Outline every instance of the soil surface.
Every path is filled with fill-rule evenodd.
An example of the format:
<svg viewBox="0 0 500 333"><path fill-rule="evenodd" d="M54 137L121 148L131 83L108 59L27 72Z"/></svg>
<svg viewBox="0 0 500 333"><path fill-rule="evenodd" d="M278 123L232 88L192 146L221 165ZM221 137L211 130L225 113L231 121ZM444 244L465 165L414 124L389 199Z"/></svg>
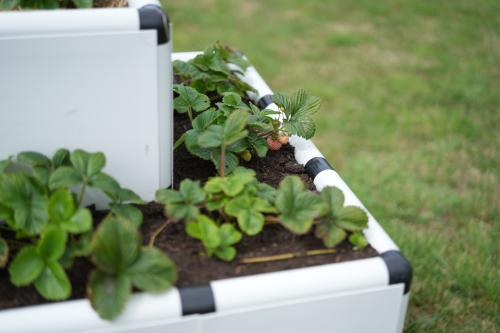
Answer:
<svg viewBox="0 0 500 333"><path fill-rule="evenodd" d="M279 225L267 225L262 233L253 237L244 237L242 241L236 245L238 256L233 262L228 263L205 256L200 242L186 235L183 223L169 224L156 239L155 245L166 252L177 265L179 272L179 278L176 285L181 287L205 284L213 280L331 263L372 257L379 254L369 246L361 251L353 251L351 245L346 241L338 246L335 253L322 255L296 257L291 259L252 264L242 264L241 259L292 253L304 254L308 250L324 249L322 242L312 235L297 236L287 231ZM276 187L287 174L297 174L310 190L314 190L313 182L305 172L303 166L295 162L292 146L285 144L280 151L270 151L265 159L255 158L241 165L255 170L259 180ZM182 146L174 152L174 185L177 189L183 178L197 179L203 182L216 173L212 163L193 156ZM8 271L3 268L0 272L0 309L47 303L36 291L33 286L17 288L10 283ZM87 278L93 266L85 259L77 259L68 274L73 286L71 299L84 298ZM145 244L149 242L150 235L165 222L162 205L151 203L141 208L144 215L144 222L141 228ZM174 131L176 140L185 131L191 127L187 116L176 114ZM94 220L97 224L104 216L104 212L94 212ZM16 251L12 249L11 259Z"/></svg>

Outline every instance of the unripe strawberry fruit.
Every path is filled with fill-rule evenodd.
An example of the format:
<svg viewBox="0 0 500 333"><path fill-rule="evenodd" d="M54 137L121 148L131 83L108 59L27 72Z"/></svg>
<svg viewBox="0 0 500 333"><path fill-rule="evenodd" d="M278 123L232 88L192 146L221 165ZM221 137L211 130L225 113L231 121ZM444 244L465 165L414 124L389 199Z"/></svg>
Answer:
<svg viewBox="0 0 500 333"><path fill-rule="evenodd" d="M268 137L267 139L267 143L270 150L276 151L280 149L282 145L279 141L272 138L273 137Z"/></svg>
<svg viewBox="0 0 500 333"><path fill-rule="evenodd" d="M282 135L278 137L278 141L283 145L288 143L289 141L289 137L286 135Z"/></svg>
<svg viewBox="0 0 500 333"><path fill-rule="evenodd" d="M244 150L246 151L243 151L240 155L243 160L247 162L251 160L252 156L251 152L248 150Z"/></svg>

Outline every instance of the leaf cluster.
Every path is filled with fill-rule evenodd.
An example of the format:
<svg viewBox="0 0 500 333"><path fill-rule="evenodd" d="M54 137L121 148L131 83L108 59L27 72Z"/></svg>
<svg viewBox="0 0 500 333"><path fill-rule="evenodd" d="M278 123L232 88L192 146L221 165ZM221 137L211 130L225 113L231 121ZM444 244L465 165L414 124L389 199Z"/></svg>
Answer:
<svg viewBox="0 0 500 333"><path fill-rule="evenodd" d="M228 261L232 260L236 254L234 246L241 238L241 233L251 236L258 234L263 228L265 221L265 214L275 212L273 205L275 189L270 186L257 181L253 170L237 167L231 175L224 177L214 177L207 181L202 188L198 181L184 180L181 184L179 191L168 189L158 191L156 196L157 200L165 205L165 215L175 221L186 220L186 230L189 235L202 241L208 255L214 255L220 259Z"/></svg>
<svg viewBox="0 0 500 333"><path fill-rule="evenodd" d="M239 156L248 153L262 157L266 156L268 150L266 140L259 134L263 131L272 129L272 118L268 116L275 111L262 111L252 104L248 105L243 102L240 96L234 93L225 93L221 102L216 104L216 108L209 108L201 112L192 122L192 128L183 134L177 145L183 142L190 153L203 159L212 161L220 175L230 174L239 164Z"/></svg>
<svg viewBox="0 0 500 333"><path fill-rule="evenodd" d="M130 285L149 291L168 288L175 279L175 268L166 256L153 248L140 250L140 237L137 229L142 222L142 212L133 204L142 204L140 197L131 190L121 187L114 178L103 172L107 160L102 152L92 153L81 150L69 151L61 148L51 158L36 152L23 152L0 162L0 224L11 233L16 235L16 240L0 238L0 267L5 267L9 262L9 242L13 241L16 246L23 244L10 261L8 268L11 282L18 287L33 284L40 295L49 300L63 300L71 296L71 283L64 269L71 267L75 258L92 256L96 269L89 283L89 288L92 304L102 318L113 319L122 309L131 289L125 286ZM102 191L110 200L110 213L94 234L92 215L89 209L82 206L87 188ZM114 281L121 286L115 300L100 301L108 297ZM130 260L121 258L135 252ZM136 273L141 277L132 277Z"/></svg>
<svg viewBox="0 0 500 333"><path fill-rule="evenodd" d="M221 45L218 41L214 44L206 48L202 54L198 55L193 59L186 62L178 60L173 62L174 74L180 77L183 84L195 89L199 92L205 94L213 92L217 93L221 95L227 92L233 92L243 97L247 91L255 91L255 89L240 79L237 74L242 74L249 65L248 61L237 52L228 47Z"/></svg>
<svg viewBox="0 0 500 333"><path fill-rule="evenodd" d="M0 10L27 9L49 9L68 8L73 6L77 8L91 8L93 5L93 0L30 0L0 0Z"/></svg>
<svg viewBox="0 0 500 333"><path fill-rule="evenodd" d="M231 175L210 178L202 187L200 183L187 179L182 182L179 190L166 189L158 191L156 196L157 200L165 205L165 216L174 221L184 221L186 225L186 232L191 236L201 241L207 255L216 257L225 261L232 261L236 255L235 245L241 240L242 235L253 236L259 234L267 223L279 223L292 233L299 235L305 234L314 229L314 234L323 241L326 247L334 247L347 238L357 248L364 248L368 243L361 232L367 225L368 219L366 214L360 207L344 206L344 198L342 193L337 187L327 187L319 194L306 189L298 176L288 176L284 178L277 189L258 181L253 170L237 167Z"/></svg>

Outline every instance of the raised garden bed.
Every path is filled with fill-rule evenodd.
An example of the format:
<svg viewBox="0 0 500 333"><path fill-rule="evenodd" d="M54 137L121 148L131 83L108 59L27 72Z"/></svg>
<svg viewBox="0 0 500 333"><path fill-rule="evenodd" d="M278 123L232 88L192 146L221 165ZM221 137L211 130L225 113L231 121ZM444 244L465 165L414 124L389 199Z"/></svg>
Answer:
<svg viewBox="0 0 500 333"><path fill-rule="evenodd" d="M50 154L62 146L72 149L84 149L90 151L103 151L108 158L107 171L146 200L152 200L157 189L170 185L172 170L171 150L172 124L171 96L167 92L172 91L171 52L171 32L169 20L157 0L104 1L96 0L96 5L118 5L114 8L95 8L43 10L27 10L0 11L0 110L0 131L4 137L17 138L13 140L0 140L0 151L4 156L27 150ZM102 209L107 204L104 197L94 193L87 196L88 203L97 203ZM92 2L87 0L54 1L72 7L77 3L86 7ZM50 6L53 2L46 0L23 1L35 6ZM1 1L2 5L14 4L14 1Z"/></svg>
<svg viewBox="0 0 500 333"><path fill-rule="evenodd" d="M298 176L309 190L321 191L327 187L335 186L342 191L346 206L361 207L366 213L368 223L363 232L368 245L355 251L347 239L332 249L325 249L323 241L311 234L295 235L279 224L266 225L265 230L253 237L244 237L237 245L238 255L227 262L198 253L206 251L210 254L220 256L186 233L184 224L165 222L162 205L151 203L140 208L145 219L140 229L145 243L152 242L167 253L177 265L178 275L176 286L165 293L156 295L138 293L133 296L119 317L112 321L102 320L91 308L87 299L25 307L0 311L0 323L11 332L65 332L69 331L90 332L249 332L275 330L291 332L302 332L308 330L316 332L359 332L366 331L401 332L407 306L411 276L411 267L393 242L341 178L330 166L311 141L298 137L290 137L290 144L284 144L280 150L268 152L265 158L253 158L240 164L255 171L257 180L276 187L290 174ZM174 187L179 188L182 179L189 177L204 182L222 169L214 166L214 162L198 159L181 146L174 155ZM23 305L44 303L32 287L1 290L0 305L4 309ZM249 97L262 108L276 109L270 97L273 93L252 66L244 72L243 80L257 89ZM72 298L84 297L83 278L91 269L90 265L83 259L75 266L70 274L74 287ZM186 114L176 115L175 128L176 140L189 128L190 121ZM6 271L0 271L0 287L8 284L9 277ZM197 53L174 54L174 58L186 60L194 57ZM98 224L104 214L93 211L94 219Z"/></svg>

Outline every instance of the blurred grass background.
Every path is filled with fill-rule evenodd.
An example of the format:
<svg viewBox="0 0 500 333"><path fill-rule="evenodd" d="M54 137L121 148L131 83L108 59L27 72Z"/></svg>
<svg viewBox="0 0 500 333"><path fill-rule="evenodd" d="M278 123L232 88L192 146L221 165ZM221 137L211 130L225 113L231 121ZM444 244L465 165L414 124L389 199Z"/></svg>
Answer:
<svg viewBox="0 0 500 333"><path fill-rule="evenodd" d="M174 51L200 50L217 40L236 47L245 53L275 91L292 92L302 87L323 99L321 111L316 117L318 131L314 140L329 160L399 245L414 267L414 280L406 328L406 332L499 332L500 322L499 214L500 200L500 0L455 1L291 0L258 1L254 0L164 0L174 26Z"/></svg>

